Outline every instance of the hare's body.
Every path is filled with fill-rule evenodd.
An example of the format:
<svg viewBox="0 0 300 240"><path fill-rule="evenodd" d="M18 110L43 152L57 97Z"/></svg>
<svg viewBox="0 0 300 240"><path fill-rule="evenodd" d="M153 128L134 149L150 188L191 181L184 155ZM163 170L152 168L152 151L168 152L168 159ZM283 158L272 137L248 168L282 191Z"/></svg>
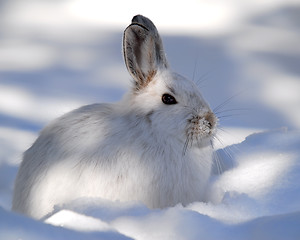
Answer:
<svg viewBox="0 0 300 240"><path fill-rule="evenodd" d="M121 102L113 104L96 104L83 107L67 114L56 120L45 128L31 148L26 151L16 180L13 203L13 210L17 211L36 218L40 218L53 210L53 205L62 204L80 197L96 197L114 200L131 201L140 201L152 208L160 208L174 205L178 203L187 204L191 202L203 200L203 196L207 181L210 174L212 154L211 138L213 133L216 120L197 88L192 82L170 71L161 51L151 51L157 54L156 58L151 59L151 54L146 54L150 59L145 62L135 48L134 43L144 44L142 51L149 51L148 46L154 38L158 49L160 40L152 21L138 15L137 23L131 25L125 33L124 48L126 65L136 82L133 91L127 95ZM148 25L148 29L144 27L142 23ZM150 41L145 35L150 35Z"/></svg>
<svg viewBox="0 0 300 240"><path fill-rule="evenodd" d="M34 146L25 153L23 168L28 175L18 178L17 187L16 191L14 207L24 214L39 218L52 211L53 205L67 202L80 197L99 197L107 199L128 201L132 200L140 201L153 208L170 206L180 203L185 204L202 199L204 186L207 180L210 170L211 146L201 150L190 151L182 157L182 143L176 141L166 142L152 131L147 131L152 125L146 126L130 121L130 116L123 115L123 121L116 120L111 116L107 116L113 106L100 105L87 106L80 109L63 117L64 121L56 121L44 130ZM113 130L114 124L124 124L124 131ZM140 135L129 131L134 127L140 128ZM115 142L122 142L116 149ZM59 138L53 137L59 133ZM88 118L85 113L89 113Z"/></svg>

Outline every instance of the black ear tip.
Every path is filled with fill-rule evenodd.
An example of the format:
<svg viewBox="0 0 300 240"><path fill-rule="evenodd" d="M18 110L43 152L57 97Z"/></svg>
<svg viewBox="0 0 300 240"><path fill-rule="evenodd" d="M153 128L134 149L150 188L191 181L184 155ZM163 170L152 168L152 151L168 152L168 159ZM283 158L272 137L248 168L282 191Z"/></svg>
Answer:
<svg viewBox="0 0 300 240"><path fill-rule="evenodd" d="M132 24L136 24L141 25L148 29L149 30L154 32L157 33L157 30L155 26L152 21L148 18L142 15L137 15L132 18Z"/></svg>
<svg viewBox="0 0 300 240"><path fill-rule="evenodd" d="M133 17L131 22L134 23L140 23L144 21L142 20L145 20L147 18L139 14L137 15L136 15Z"/></svg>

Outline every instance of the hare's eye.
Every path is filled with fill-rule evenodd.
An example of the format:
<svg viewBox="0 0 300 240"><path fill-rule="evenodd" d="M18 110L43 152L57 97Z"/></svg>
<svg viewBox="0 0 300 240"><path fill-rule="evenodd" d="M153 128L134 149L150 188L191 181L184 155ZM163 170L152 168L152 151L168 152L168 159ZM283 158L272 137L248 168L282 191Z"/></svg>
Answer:
<svg viewBox="0 0 300 240"><path fill-rule="evenodd" d="M162 97L162 101L163 103L168 105L175 104L177 103L176 98L169 94L163 94Z"/></svg>

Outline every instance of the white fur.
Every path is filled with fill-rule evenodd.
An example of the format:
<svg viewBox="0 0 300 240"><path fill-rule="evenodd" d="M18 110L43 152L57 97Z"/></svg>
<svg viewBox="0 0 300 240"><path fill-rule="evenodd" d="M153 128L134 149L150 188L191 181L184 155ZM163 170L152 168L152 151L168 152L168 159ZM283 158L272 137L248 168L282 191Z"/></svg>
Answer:
<svg viewBox="0 0 300 240"><path fill-rule="evenodd" d="M113 104L97 104L85 106L69 113L54 121L45 128L31 148L26 151L16 179L12 209L35 218L40 218L52 211L54 205L64 203L80 197L98 197L112 200L131 201L140 201L152 208L161 208L174 205L178 203L186 204L203 200L206 184L210 174L212 159L212 148L210 141L215 131L215 118L211 130L203 123L205 114L211 111L197 88L192 82L170 71L166 66L156 68L156 74L148 85L138 91L134 90L126 95L121 102ZM166 105L161 101L163 93L169 93L175 96L178 103L173 105ZM195 141L190 141L185 152L183 151L188 131L195 131ZM193 130L196 123L189 121L196 116L201 119L198 123L197 130Z"/></svg>

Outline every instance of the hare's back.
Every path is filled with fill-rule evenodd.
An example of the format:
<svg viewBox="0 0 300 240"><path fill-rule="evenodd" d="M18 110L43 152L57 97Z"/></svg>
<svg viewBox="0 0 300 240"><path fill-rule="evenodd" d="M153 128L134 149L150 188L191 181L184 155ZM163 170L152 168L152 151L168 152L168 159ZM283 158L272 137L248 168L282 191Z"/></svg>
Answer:
<svg viewBox="0 0 300 240"><path fill-rule="evenodd" d="M34 161L38 162L43 161L51 162L56 161L62 161L62 159L70 156L79 155L90 149L100 143L105 137L109 128L112 110L112 106L109 104L94 104L85 106L70 112L55 120L43 129L40 135L32 147L25 152L23 161Z"/></svg>

